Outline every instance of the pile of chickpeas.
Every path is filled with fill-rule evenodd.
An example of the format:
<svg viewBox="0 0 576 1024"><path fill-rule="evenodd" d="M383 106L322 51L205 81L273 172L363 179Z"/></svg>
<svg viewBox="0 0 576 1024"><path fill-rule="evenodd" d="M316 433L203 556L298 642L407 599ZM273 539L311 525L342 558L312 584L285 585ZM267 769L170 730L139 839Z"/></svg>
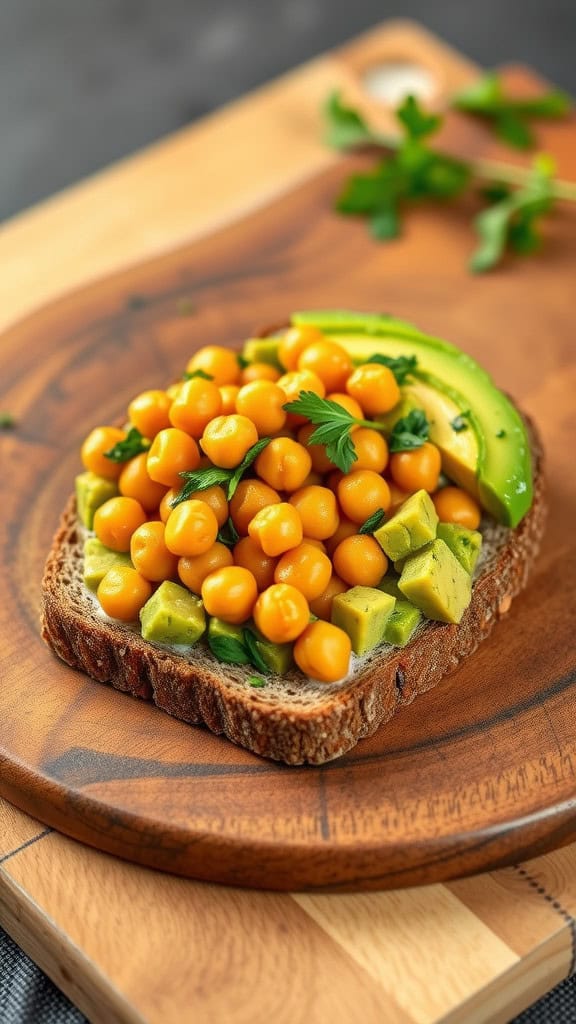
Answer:
<svg viewBox="0 0 576 1024"><path fill-rule="evenodd" d="M96 592L105 614L125 622L137 621L141 609L161 581L174 580L201 597L207 614L236 625L252 619L263 635L273 643L294 642L294 659L304 675L327 682L339 680L348 673L351 649L349 636L330 622L332 598L354 586L377 586L388 569L387 557L372 535L358 532L362 524L377 510L392 510L421 488L431 494L441 520L477 528L481 509L468 493L452 485L438 489L441 467L440 450L432 443L390 455L382 431L360 425L351 434L357 458L346 476L328 458L324 446L309 444L314 425L283 408L305 390L333 400L360 420L389 413L400 401L400 389L390 368L376 363L354 367L347 351L311 326L289 328L279 339L278 354L284 373L263 362L242 367L236 353L221 346L204 346L188 361L187 372L195 375L164 390L147 390L137 395L128 407L128 422L151 442L148 450L119 465L104 455L128 433L113 426L96 427L84 441L81 454L85 469L117 483L119 494L98 507L93 520L96 537L111 550L130 553L132 566L110 569ZM262 437L271 437L228 502L225 487L216 485L196 492L174 507L172 503L183 487L182 472L211 467L237 468L251 447ZM239 538L231 547L217 538L230 520Z"/></svg>

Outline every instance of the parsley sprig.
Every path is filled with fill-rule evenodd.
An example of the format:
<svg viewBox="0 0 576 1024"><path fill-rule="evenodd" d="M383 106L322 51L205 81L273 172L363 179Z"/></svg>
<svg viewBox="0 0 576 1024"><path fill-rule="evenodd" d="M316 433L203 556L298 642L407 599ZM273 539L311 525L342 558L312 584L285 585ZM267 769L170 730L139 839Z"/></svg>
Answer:
<svg viewBox="0 0 576 1024"><path fill-rule="evenodd" d="M457 94L453 100L454 107L462 111L483 118L492 126L497 136L514 148L525 150L533 148L536 142L531 122L536 119L564 118L571 110L571 99L564 93L558 90L551 90L530 98L516 98L508 94L498 73L490 72Z"/></svg>
<svg viewBox="0 0 576 1024"><path fill-rule="evenodd" d="M282 407L287 411L303 416L318 428L309 437L308 444L324 446L328 457L342 472L348 473L358 457L350 434L352 426L358 425L384 431L384 426L376 422L356 418L340 405L329 399L324 399L310 391L302 391L296 400L287 403Z"/></svg>
<svg viewBox="0 0 576 1024"><path fill-rule="evenodd" d="M405 384L406 380L415 373L417 365L417 356L406 356L392 357L379 353L375 353L364 362L369 363L375 363L386 366L391 370L399 386Z"/></svg>
<svg viewBox="0 0 576 1024"><path fill-rule="evenodd" d="M412 409L408 414L397 421L393 428L388 444L391 453L415 449L422 446L429 436L429 423L425 412L421 409Z"/></svg>
<svg viewBox="0 0 576 1024"><path fill-rule="evenodd" d="M373 534L384 522L386 518L386 512L381 508L379 508L369 516L359 528L357 532L361 535L368 534Z"/></svg>
<svg viewBox="0 0 576 1024"><path fill-rule="evenodd" d="M258 646L259 640L255 632L250 627L245 627L242 631L241 637L225 635L208 635L208 644L212 652L219 661L229 664L244 665L251 665L264 674L268 674L270 670L263 658Z"/></svg>
<svg viewBox="0 0 576 1024"><path fill-rule="evenodd" d="M191 471L184 471L179 474L186 481L179 493L171 501L169 505L173 508L182 502L189 499L193 493L207 489L213 486L223 486L226 490L228 501L233 497L243 476L258 456L272 439L265 437L256 442L248 451L239 465L234 469L229 469L213 466Z"/></svg>
<svg viewBox="0 0 576 1024"><path fill-rule="evenodd" d="M470 262L470 268L475 274L495 267L506 252L529 253L540 244L539 222L558 200L576 202L576 185L554 179L549 158L539 158L531 171L509 165L484 160L469 162L458 160L430 147L430 138L443 126L441 116L427 114L411 95L395 111L401 130L400 138L383 136L373 131L361 114L343 102L338 93L332 93L324 108L327 141L337 149L348 149L367 144L388 150L386 154L370 171L351 175L336 202L336 208L341 214L367 217L372 235L381 241L393 239L401 233L403 211L410 202L455 199L476 182L491 183L489 199L493 204L474 221L481 243ZM490 106L500 115L500 131L518 136L533 117L560 117L569 111L568 99L557 91L529 100L511 100L504 92L499 80L477 83L476 101L472 90L458 96L458 105L469 112L476 102L476 113L487 114ZM511 111L517 121L511 126ZM512 192L507 185L518 186Z"/></svg>
<svg viewBox="0 0 576 1024"><path fill-rule="evenodd" d="M151 442L146 438L135 428L131 428L125 438L121 441L117 443L105 453L105 457L115 462L120 463L125 462L144 452L149 450Z"/></svg>

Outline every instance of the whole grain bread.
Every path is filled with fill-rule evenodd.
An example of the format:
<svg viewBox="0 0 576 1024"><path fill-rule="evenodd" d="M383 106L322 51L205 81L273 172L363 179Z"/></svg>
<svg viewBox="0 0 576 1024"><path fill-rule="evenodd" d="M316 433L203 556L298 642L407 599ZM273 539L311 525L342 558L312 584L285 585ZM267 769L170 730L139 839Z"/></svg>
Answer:
<svg viewBox="0 0 576 1024"><path fill-rule="evenodd" d="M482 524L483 548L474 581L471 602L459 626L426 621L403 650L382 645L359 663L353 676L343 683L328 685L309 681L296 672L283 676L269 676L266 687L255 690L248 680L254 669L222 664L200 643L185 656L142 639L135 629L104 619L94 598L85 587L82 580L84 530L77 520L75 498L69 499L47 561L43 580L42 636L59 657L69 665L138 698L153 700L160 709L192 725L202 724L259 755L293 764L320 764L340 756L391 718L398 708L411 703L418 695L433 687L476 649L509 607L512 599L525 585L538 551L546 514L541 444L533 425L528 423L533 455L535 483L533 505L516 530L507 529L488 519Z"/></svg>

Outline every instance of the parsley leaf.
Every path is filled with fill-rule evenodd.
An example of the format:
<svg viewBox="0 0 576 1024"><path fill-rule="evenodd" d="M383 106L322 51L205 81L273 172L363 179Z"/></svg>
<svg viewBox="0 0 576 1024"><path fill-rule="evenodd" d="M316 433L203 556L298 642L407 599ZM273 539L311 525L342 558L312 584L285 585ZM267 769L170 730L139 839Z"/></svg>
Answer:
<svg viewBox="0 0 576 1024"><path fill-rule="evenodd" d="M453 430L458 433L464 431L468 429L467 416L468 418L469 412L465 411L460 414L450 421L450 424Z"/></svg>
<svg viewBox="0 0 576 1024"><path fill-rule="evenodd" d="M260 676L253 675L248 678L249 685L254 688L261 688L267 685L265 679Z"/></svg>
<svg viewBox="0 0 576 1024"><path fill-rule="evenodd" d="M535 139L530 123L534 119L547 119L564 117L571 111L571 99L565 94L557 90L551 90L535 97L525 99L512 97L506 93L500 77L495 72L490 72L456 95L452 104L461 111L481 117L491 123L497 135L511 146L520 149L528 149L534 147Z"/></svg>
<svg viewBox="0 0 576 1024"><path fill-rule="evenodd" d="M413 409L404 417L398 420L394 426L389 441L389 449L391 453L419 448L427 441L429 434L429 423L425 412L421 409Z"/></svg>
<svg viewBox="0 0 576 1024"><path fill-rule="evenodd" d="M239 466L232 471L228 487L227 497L230 502L243 475L252 464L258 456L270 442L271 438L265 437L256 442L247 452Z"/></svg>
<svg viewBox="0 0 576 1024"><path fill-rule="evenodd" d="M230 548L234 547L239 540L239 535L235 527L231 517L230 516L217 535L217 541Z"/></svg>
<svg viewBox="0 0 576 1024"><path fill-rule="evenodd" d="M214 379L213 376L207 373L201 369L197 369L193 371L185 371L182 376L183 380L190 380L196 378L205 379L203 380L211 381Z"/></svg>
<svg viewBox="0 0 576 1024"><path fill-rule="evenodd" d="M238 664L236 665L250 664L250 656L241 640L231 636L217 635L212 636L208 632L208 644L211 651L219 661L230 664Z"/></svg>
<svg viewBox="0 0 576 1024"><path fill-rule="evenodd" d="M248 653L251 664L261 672L268 673L269 669L260 652L256 635L250 628L243 628L243 637L244 645Z"/></svg>
<svg viewBox="0 0 576 1024"><path fill-rule="evenodd" d="M352 108L346 106L342 100L339 92L335 91L328 98L325 104L324 111L326 134L326 141L329 146L336 149L346 149L361 145L369 144L381 141L378 136L374 134L360 114Z"/></svg>
<svg viewBox="0 0 576 1024"><path fill-rule="evenodd" d="M350 435L350 428L357 424L372 425L354 418L349 412L332 400L321 398L311 391L302 391L296 400L286 403L283 407L286 411L302 415L318 428L309 436L309 445L320 444L325 447L328 458L344 473L348 473L358 457Z"/></svg>
<svg viewBox="0 0 576 1024"><path fill-rule="evenodd" d="M359 528L358 531L359 534L373 534L383 523L385 521L386 515L385 511L381 508L379 508L369 516Z"/></svg>
<svg viewBox="0 0 576 1024"><path fill-rule="evenodd" d="M530 252L539 246L540 238L537 228L538 220L553 207L554 195L552 176L555 168L549 158L543 156L535 160L530 177L525 185L481 212L474 222L480 241L471 259L470 266L473 272L480 273L491 269L501 260L508 246L518 253Z"/></svg>
<svg viewBox="0 0 576 1024"><path fill-rule="evenodd" d="M392 357L379 353L375 353L364 362L369 363L377 363L388 367L393 373L398 385L403 385L408 377L413 375L417 366L417 356L406 356Z"/></svg>
<svg viewBox="0 0 576 1024"><path fill-rule="evenodd" d="M267 438L262 438L249 449L240 464L234 469L229 469L213 466L191 471L184 471L180 473L185 482L180 492L171 501L169 505L173 508L182 502L189 499L195 492L205 490L213 486L222 486L226 488L228 501L232 498L242 477L271 439Z"/></svg>
<svg viewBox="0 0 576 1024"><path fill-rule="evenodd" d="M135 428L131 428L125 438L121 441L117 443L110 449L104 453L106 458L118 463L125 462L144 452L148 451L151 442L146 438Z"/></svg>

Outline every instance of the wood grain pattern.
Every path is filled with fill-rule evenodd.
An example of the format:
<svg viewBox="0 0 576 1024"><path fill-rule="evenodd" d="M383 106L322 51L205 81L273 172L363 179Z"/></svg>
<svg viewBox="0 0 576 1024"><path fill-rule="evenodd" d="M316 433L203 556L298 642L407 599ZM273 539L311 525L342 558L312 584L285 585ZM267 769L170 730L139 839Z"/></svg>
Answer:
<svg viewBox="0 0 576 1024"><path fill-rule="evenodd" d="M174 818L200 796L209 821L226 788L237 804L236 788L226 776L197 782L184 776L174 746L190 757L190 731L173 722L160 727L154 709L127 709L127 702L66 672L66 681L30 671L20 652L36 645L37 586L41 555L55 521L44 509L56 510L68 489L76 441L93 422L93 404L76 405L71 437L65 408L80 388L99 395L99 413L113 417L131 391L129 343L138 354L138 380L155 383L198 338L224 338L229 324L242 333L259 323L286 313L296 297L300 305L341 301L343 279L358 305L388 305L457 340L497 370L499 378L538 419L548 444L554 500L552 528L535 585L498 630L502 643L478 663L477 679L465 679L472 718L485 713L487 744L510 743L507 762L496 786L488 783L489 751L473 777L477 749L454 679L422 711L428 736L423 746L415 720L390 739L387 784L400 776L416 750L424 799L402 806L389 791L384 796L388 824L401 829L421 808L434 815L441 806L455 819L471 805L502 800L509 814L536 788L546 800L561 780L571 814L573 736L562 712L571 695L571 641L560 651L574 609L553 604L555 585L572 557L564 532L574 496L570 446L554 443L573 425L574 351L566 271L573 259L573 220L552 223L546 256L481 282L464 276L461 264L470 244L462 216L442 216L442 267L438 266L438 211L421 209L412 219L402 246L367 249L362 227L347 223L344 237L326 210L344 167L302 189L304 217L295 221L281 245L271 244L266 216L259 220L247 251L227 231L203 251L207 265L181 266L179 254L161 265L167 276L145 267L139 280L154 297L153 325L133 292L130 274L121 279L122 291L95 289L43 314L42 359L33 358L38 326L33 320L3 339L2 400L22 418L18 436L0 436L3 498L0 540L9 571L18 577L16 613L3 633L15 690L2 689L2 714L25 757L56 760L69 794L63 809L82 815L95 800L117 801L119 792L139 793L147 812L154 815L163 779L145 777L146 758L162 763L178 794ZM193 1006L195 1020L263 1021L289 1007L292 1021L348 1020L357 1005L366 1021L410 1019L411 994L437 985L414 929L399 993L381 952L357 939L346 950L300 907L292 918L292 897L222 890L130 866L51 832L0 800L0 920L94 1021L186 1020ZM2 324L95 275L193 236L184 159L196 129L5 226L0 235L3 266ZM439 886L418 890L419 919L435 916L436 932L449 937L454 920L479 919L481 931L462 930L454 952L468 981L454 994L440 964L442 994L421 1020L505 1022L573 967L576 852L575 846L524 865L449 884L445 899ZM420 54L440 69L442 82L461 83L474 69L421 30L379 30L323 65L328 82L356 86L355 75L380 53ZM285 83L232 112L238 119L206 122L198 174L228 145L230 126L256 132L282 108ZM257 205L272 169L267 151L236 206L229 182L220 179L209 197L202 229ZM564 657L565 679L547 697L547 722L539 718L536 703L550 647L534 651L543 602L560 617L554 655ZM520 629L526 689L520 706L507 705L507 640ZM348 785L354 798L363 794L350 780L368 772L381 754L368 745L361 765L347 765L330 783L329 799L339 801ZM289 827L317 842L322 820L316 807L309 808L306 775ZM545 131L544 146L558 154L563 175L575 175L573 134L559 124ZM25 528L14 529L22 502L4 483L27 464L26 492L38 485L45 500L27 505ZM305 69L289 80L298 84L285 131L318 101ZM445 140L473 152L487 152L486 135L453 122ZM207 767L230 764L217 740L193 730L196 753ZM450 797L435 784L448 757L464 780L460 791ZM69 754L71 731L102 754L112 746L124 760ZM198 316L189 320L176 314L177 296L197 297L192 285L200 277ZM393 920L404 892L378 895L379 913ZM471 933L481 945L485 975L467 977L466 963L477 954ZM167 195L148 205L163 174L171 174L173 204ZM124 365L117 392L110 393L106 360ZM77 906L88 890L99 896L84 925ZM348 846L355 844L353 799L341 831ZM134 217L117 231L118 212L130 190ZM31 727L40 692L44 717L42 738ZM296 929L276 959L272 952L285 933L285 916ZM359 949L367 949L378 981L358 963ZM352 896L365 910L359 928L370 932L370 904ZM124 758L123 731L131 719L131 759ZM2 764L2 783L12 787L17 771ZM257 244L259 260L234 274L234 258L250 264ZM65 723L60 712L62 685L70 698ZM515 740L521 724L528 726L526 751ZM98 340L103 360L91 361L87 350ZM484 685L497 666L501 689ZM288 260L292 262L292 290L284 291ZM82 315L85 329L81 338L70 330ZM264 775L248 781L260 790ZM314 898L339 904L341 896ZM218 929L209 928L213 907ZM261 806L270 798L264 785Z"/></svg>

